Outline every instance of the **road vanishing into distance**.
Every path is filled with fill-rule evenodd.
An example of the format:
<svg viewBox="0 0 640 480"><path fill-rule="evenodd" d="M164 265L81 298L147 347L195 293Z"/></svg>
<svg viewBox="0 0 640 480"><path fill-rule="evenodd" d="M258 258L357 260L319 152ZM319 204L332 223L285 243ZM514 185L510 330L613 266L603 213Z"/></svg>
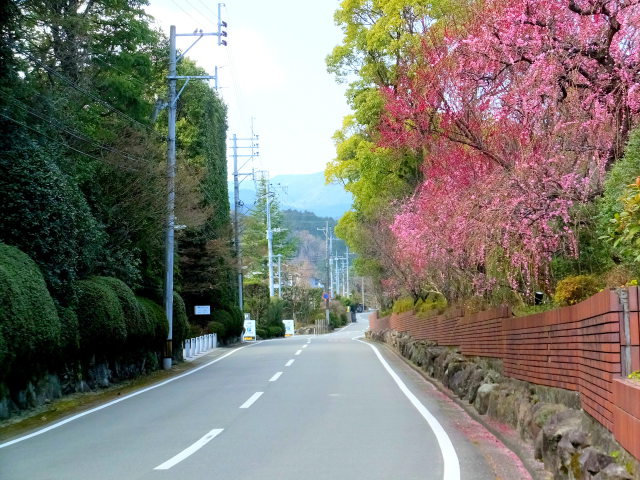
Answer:
<svg viewBox="0 0 640 480"><path fill-rule="evenodd" d="M384 480L438 479L449 480L530 479L517 458L459 407L386 348L360 340L368 325L367 314L359 314L358 321L337 332L320 336L303 336L259 342L239 348L215 350L200 366L160 384L65 420L38 432L0 444L0 480L226 479L261 480L379 479Z"/></svg>

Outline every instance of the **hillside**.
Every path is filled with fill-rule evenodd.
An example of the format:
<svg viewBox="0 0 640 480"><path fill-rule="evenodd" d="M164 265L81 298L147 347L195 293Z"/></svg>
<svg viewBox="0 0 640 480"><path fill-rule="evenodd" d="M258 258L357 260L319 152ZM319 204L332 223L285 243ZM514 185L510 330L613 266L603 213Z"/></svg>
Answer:
<svg viewBox="0 0 640 480"><path fill-rule="evenodd" d="M313 174L299 175L280 175L272 178L271 182L278 190L281 208L302 211L309 211L320 217L329 217L333 219L338 219L351 207L352 201L351 194L347 192L339 185L331 184L326 186L323 172ZM248 180L241 183L240 194L240 199L249 208L255 201L255 187L253 182ZM230 202L233 206L233 185L231 181L229 186Z"/></svg>

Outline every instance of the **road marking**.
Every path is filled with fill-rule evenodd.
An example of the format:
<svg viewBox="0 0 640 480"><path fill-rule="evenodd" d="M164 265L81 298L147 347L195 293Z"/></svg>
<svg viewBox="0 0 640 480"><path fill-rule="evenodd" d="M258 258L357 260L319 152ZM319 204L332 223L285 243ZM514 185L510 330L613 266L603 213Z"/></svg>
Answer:
<svg viewBox="0 0 640 480"><path fill-rule="evenodd" d="M275 382L283 373L284 372L277 372L277 373L273 375L269 381L271 382Z"/></svg>
<svg viewBox="0 0 640 480"><path fill-rule="evenodd" d="M307 339L307 344L311 343L311 339Z"/></svg>
<svg viewBox="0 0 640 480"><path fill-rule="evenodd" d="M193 444L167 461L154 468L154 470L167 470L187 458L200 449L221 433L222 433L223 429L213 429Z"/></svg>
<svg viewBox="0 0 640 480"><path fill-rule="evenodd" d="M300 355L302 351L301 349L300 349L296 351L295 355Z"/></svg>
<svg viewBox="0 0 640 480"><path fill-rule="evenodd" d="M214 360L194 369L172 378L166 380L162 382L122 397L97 407L75 415L49 426L13 440L0 444L0 449L4 448L23 441L37 436L60 427L66 424L126 400L168 384L172 382L190 375L210 366L218 362L242 349L256 345L263 342L260 341L238 348Z"/></svg>
<svg viewBox="0 0 640 480"><path fill-rule="evenodd" d="M285 367L287 367L291 366L294 362L295 361L294 359L290 359L285 365Z"/></svg>
<svg viewBox="0 0 640 480"><path fill-rule="evenodd" d="M307 348L308 344L304 344L302 347L303 349L306 348Z"/></svg>
<svg viewBox="0 0 640 480"><path fill-rule="evenodd" d="M258 398L265 392L256 392L243 404L238 408L246 409L250 407L253 403L258 400Z"/></svg>
<svg viewBox="0 0 640 480"><path fill-rule="evenodd" d="M371 347L378 359L400 389L427 422L436 437L442 454L444 465L444 471L443 480L460 480L460 469L458 457L451 441L445 430L439 422L409 389L382 356L378 349L373 345L354 337L355 340Z"/></svg>

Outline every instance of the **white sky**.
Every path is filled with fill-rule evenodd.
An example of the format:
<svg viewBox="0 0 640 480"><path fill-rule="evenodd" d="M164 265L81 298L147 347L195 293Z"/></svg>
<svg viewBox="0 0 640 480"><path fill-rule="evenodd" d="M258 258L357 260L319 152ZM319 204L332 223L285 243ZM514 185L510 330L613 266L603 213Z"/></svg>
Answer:
<svg viewBox="0 0 640 480"><path fill-rule="evenodd" d="M250 137L253 117L254 132L259 134L260 156L253 166L258 170L268 170L271 177L282 174L303 174L323 171L327 162L336 156L331 136L342 125L342 119L349 111L344 95L344 86L336 84L334 77L327 72L324 59L341 40L341 30L333 23L333 13L338 8L339 0L282 0L278 1L256 0L227 0L222 9L222 19L228 23L228 47L217 46L217 37L204 37L187 55L213 75L214 65L218 66L220 92L229 108L229 136ZM176 25L178 33L188 33L201 28L206 32L217 32L217 3L210 0L149 0L148 11L167 35L171 24ZM185 50L195 37L178 37L178 48ZM251 170L251 163L243 171Z"/></svg>

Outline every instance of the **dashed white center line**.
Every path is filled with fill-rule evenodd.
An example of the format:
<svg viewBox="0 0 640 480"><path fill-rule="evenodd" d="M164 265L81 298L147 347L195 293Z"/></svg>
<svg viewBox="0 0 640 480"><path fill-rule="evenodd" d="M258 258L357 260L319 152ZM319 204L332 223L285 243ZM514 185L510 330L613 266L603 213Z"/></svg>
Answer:
<svg viewBox="0 0 640 480"><path fill-rule="evenodd" d="M256 392L244 403L238 408L240 408L244 409L248 408L254 403L255 403L258 399L264 392Z"/></svg>
<svg viewBox="0 0 640 480"><path fill-rule="evenodd" d="M295 361L294 359L290 359L285 365L285 367L287 367L291 366L294 362Z"/></svg>
<svg viewBox="0 0 640 480"><path fill-rule="evenodd" d="M213 429L193 444L167 461L154 468L154 470L167 470L188 457L200 449L223 431L223 429Z"/></svg>
<svg viewBox="0 0 640 480"><path fill-rule="evenodd" d="M301 347L303 348L307 348L308 344L305 344Z"/></svg>
<svg viewBox="0 0 640 480"><path fill-rule="evenodd" d="M271 382L275 382L283 373L284 372L278 372L272 376L269 381Z"/></svg>
<svg viewBox="0 0 640 480"><path fill-rule="evenodd" d="M302 351L301 349L299 350L297 350L295 354L296 355L300 355Z"/></svg>

